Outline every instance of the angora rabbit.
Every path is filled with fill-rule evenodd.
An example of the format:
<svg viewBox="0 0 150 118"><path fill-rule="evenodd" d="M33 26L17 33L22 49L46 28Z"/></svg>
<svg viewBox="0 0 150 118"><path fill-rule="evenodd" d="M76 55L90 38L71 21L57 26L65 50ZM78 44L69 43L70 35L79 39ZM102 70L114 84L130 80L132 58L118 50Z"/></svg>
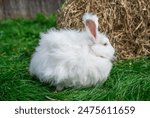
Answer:
<svg viewBox="0 0 150 118"><path fill-rule="evenodd" d="M34 75L40 79L40 81L48 83L55 86L57 90L61 90L68 87L73 87L77 88L82 87L95 85L96 83L100 83L105 81L107 78L111 70L112 66L112 61L114 58L115 49L112 47L106 35L98 31L98 18L97 16L90 13L85 13L82 18L84 23L85 27L82 31L69 29L62 29L58 30L54 29L55 28L51 29L46 33L42 33L39 45L36 49L36 50L32 57L29 70L31 75Z"/></svg>

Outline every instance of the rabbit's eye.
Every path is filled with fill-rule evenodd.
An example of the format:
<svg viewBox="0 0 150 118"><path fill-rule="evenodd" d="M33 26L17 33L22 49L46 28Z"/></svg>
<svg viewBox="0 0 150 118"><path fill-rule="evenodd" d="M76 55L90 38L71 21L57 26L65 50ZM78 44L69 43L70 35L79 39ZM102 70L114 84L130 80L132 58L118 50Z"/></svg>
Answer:
<svg viewBox="0 0 150 118"><path fill-rule="evenodd" d="M107 46L107 43L102 44L105 46Z"/></svg>

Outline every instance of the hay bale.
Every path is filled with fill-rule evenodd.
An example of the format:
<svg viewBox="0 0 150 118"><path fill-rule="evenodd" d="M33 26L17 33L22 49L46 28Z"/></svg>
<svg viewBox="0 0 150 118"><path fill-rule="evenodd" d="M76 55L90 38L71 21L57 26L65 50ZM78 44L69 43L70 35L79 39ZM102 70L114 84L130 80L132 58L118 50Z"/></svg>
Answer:
<svg viewBox="0 0 150 118"><path fill-rule="evenodd" d="M83 26L81 19L81 16L86 12L91 12L95 14L97 14L100 19L99 21L100 31L102 32L106 32L108 35L111 41L117 52L119 58L125 59L130 58L141 56L150 56L150 1L144 0L66 0L62 8L59 12L58 21L58 25L59 27L76 28L82 28Z"/></svg>

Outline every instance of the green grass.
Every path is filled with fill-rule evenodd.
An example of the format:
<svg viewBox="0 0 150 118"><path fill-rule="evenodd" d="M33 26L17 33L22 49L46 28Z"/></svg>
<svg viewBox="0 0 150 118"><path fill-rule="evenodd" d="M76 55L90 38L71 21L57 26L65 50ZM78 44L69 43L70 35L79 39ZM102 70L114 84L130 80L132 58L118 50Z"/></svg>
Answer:
<svg viewBox="0 0 150 118"><path fill-rule="evenodd" d="M39 15L36 19L32 20L27 20L23 19L13 20L9 19L0 21L0 100L48 100L52 99L59 100L150 100L150 57L142 57L137 59L127 60L123 60L117 61L114 65L111 73L107 81L102 85L97 85L94 87L77 89L73 89L69 88L64 90L60 92L55 92L55 88L48 85L40 82L36 79L30 76L28 71L28 67L30 62L31 56L36 46L38 45L39 33L47 30L47 28L54 27L56 26L56 16L50 16L47 18L41 15Z"/></svg>

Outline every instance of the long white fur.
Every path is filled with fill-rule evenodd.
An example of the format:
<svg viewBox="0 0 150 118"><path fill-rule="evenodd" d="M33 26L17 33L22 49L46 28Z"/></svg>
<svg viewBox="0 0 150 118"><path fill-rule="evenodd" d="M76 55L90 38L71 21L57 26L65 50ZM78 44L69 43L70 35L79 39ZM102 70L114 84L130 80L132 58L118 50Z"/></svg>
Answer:
<svg viewBox="0 0 150 118"><path fill-rule="evenodd" d="M113 58L114 50L110 44L108 38L103 34L98 32L99 44L93 44L93 42L89 36L88 32L85 30L82 31L72 30L63 29L59 30L54 29L50 29L47 33L41 33L41 38L35 52L32 57L29 69L31 75L34 75L38 77L42 82L46 82L57 87L57 89L61 90L65 87L76 87L76 88L84 86L90 86L94 85L99 82L105 81L107 78L110 72L112 67L111 58ZM97 23L96 26L98 26L98 20L97 16L87 13L83 16L83 23L87 19L91 19ZM107 42L109 44L107 47L103 46L104 45L102 44Z"/></svg>

